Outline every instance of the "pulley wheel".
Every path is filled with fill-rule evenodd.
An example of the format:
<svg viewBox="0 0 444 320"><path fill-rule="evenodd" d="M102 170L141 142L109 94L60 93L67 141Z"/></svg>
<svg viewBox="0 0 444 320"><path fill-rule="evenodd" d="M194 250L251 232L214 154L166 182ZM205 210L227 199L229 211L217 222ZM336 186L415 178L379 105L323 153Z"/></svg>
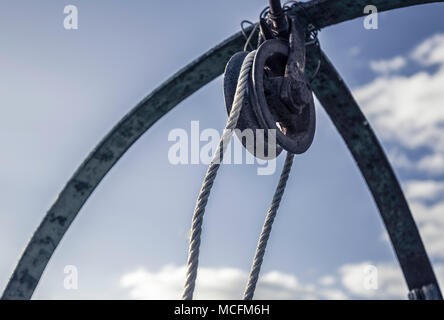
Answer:
<svg viewBox="0 0 444 320"><path fill-rule="evenodd" d="M282 152L282 148L276 144L276 139L273 137L269 139L267 130L258 120L255 112L253 109L251 101L251 79L250 84L247 88L246 93L237 126L236 135L248 152L257 157L264 160L270 160L275 158ZM249 52L242 51L244 52L239 52L232 56L226 67L224 75L224 93L225 103L228 115L230 114L236 90L239 75L241 70L242 64ZM247 129L251 129L250 133L253 135L254 139L250 139L246 137L248 133Z"/></svg>
<svg viewBox="0 0 444 320"><path fill-rule="evenodd" d="M295 105L284 104L280 98L280 89L279 84L274 86L278 89L267 92L264 87L265 82L272 83L277 83L284 78L289 51L289 47L287 43L276 39L272 39L264 42L257 50L252 69L251 101L253 105L253 109L260 124L264 127L276 130L277 143L284 149L295 154L300 154L305 152L311 145L314 137L316 121L313 96L304 72L299 72L297 81L293 81L294 85L297 89L292 92L300 92L302 97L296 97L295 99L302 99L306 102Z"/></svg>

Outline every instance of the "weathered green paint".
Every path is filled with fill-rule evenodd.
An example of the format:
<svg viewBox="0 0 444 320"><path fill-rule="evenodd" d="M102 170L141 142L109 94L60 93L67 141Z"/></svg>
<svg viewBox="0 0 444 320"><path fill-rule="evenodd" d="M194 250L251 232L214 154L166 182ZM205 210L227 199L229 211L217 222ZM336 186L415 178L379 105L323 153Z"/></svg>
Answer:
<svg viewBox="0 0 444 320"><path fill-rule="evenodd" d="M244 39L239 32L198 58L161 85L142 101L123 118L98 145L86 159L68 182L53 205L48 212L25 249L3 294L2 299L30 299L50 258L64 235L82 207L97 186L108 172L137 139L159 119L179 103L222 73L229 58L236 52L242 50ZM382 1L354 0L315 0L301 5L306 9L302 13L300 8L294 9L294 14L299 15L301 21L307 21L307 12L317 27L324 27L359 17L364 15L363 8L369 4L375 4L380 11L419 4L444 1L390 0Z"/></svg>

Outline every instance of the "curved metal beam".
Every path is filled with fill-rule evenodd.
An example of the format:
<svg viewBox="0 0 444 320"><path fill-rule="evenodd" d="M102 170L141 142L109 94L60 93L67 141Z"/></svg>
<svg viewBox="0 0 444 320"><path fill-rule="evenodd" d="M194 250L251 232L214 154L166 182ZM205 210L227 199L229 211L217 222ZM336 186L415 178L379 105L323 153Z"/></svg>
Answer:
<svg viewBox="0 0 444 320"><path fill-rule="evenodd" d="M222 73L229 58L236 52L241 50L244 42L241 33L237 33L200 57L181 70L155 90L126 115L97 146L77 170L62 191L33 235L21 257L3 294L2 299L30 299L47 264L62 238L84 204L105 175L140 136L165 114L183 100ZM314 0L294 9L294 13L300 16L301 21L314 22L319 28L363 16L363 7L368 4L368 0ZM442 1L395 0L385 1L373 1L381 11L412 5ZM340 10L345 10L344 15L339 15ZM307 21L308 15L313 21Z"/></svg>
<svg viewBox="0 0 444 320"><path fill-rule="evenodd" d="M347 86L325 54L321 53L321 66L318 73L312 83L313 90L344 140L355 160L371 192L379 210L400 264L409 289L414 290L419 290L432 284L437 293L436 299L442 299L437 281L415 222L401 188L392 168L369 123L360 109ZM312 59L307 65L307 70L315 70L317 63ZM316 57L316 53L312 53L312 57Z"/></svg>
<svg viewBox="0 0 444 320"><path fill-rule="evenodd" d="M400 8L423 4L442 2L444 0L313 0L313 1L302 3L298 6L294 7L293 13L300 14L301 18L304 18L306 23L311 23L319 28L323 28L332 25L364 16L364 8L368 5L375 5L379 12L382 12Z"/></svg>

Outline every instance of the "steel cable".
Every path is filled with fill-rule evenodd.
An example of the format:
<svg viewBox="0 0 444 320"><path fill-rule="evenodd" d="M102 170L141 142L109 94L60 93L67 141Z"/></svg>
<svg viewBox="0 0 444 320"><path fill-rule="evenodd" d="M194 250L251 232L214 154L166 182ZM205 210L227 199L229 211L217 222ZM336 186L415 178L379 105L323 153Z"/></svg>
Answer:
<svg viewBox="0 0 444 320"><path fill-rule="evenodd" d="M233 105L223 134L217 149L209 166L199 194L193 216L188 257L186 281L182 298L185 300L191 300L193 296L197 275L199 251L203 217L210 193L219 168L223 160L223 156L230 141L233 131L236 127L242 107L244 98L246 92L250 74L250 70L255 56L256 51L252 51L246 57L242 65L236 89Z"/></svg>
<svg viewBox="0 0 444 320"><path fill-rule="evenodd" d="M274 220L276 216L282 197L284 193L294 158L294 154L290 153L287 153L285 163L280 178L279 182L274 194L273 199L268 211L259 239L255 255L243 299L246 300L251 300L253 297L258 279L266 248Z"/></svg>

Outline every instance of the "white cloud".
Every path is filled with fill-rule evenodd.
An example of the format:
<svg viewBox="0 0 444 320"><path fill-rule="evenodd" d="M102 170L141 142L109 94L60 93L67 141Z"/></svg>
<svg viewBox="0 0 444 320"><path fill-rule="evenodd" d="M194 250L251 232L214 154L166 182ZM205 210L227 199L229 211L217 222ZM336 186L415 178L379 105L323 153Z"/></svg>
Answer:
<svg viewBox="0 0 444 320"><path fill-rule="evenodd" d="M401 56L397 56L393 58L386 60L371 61L370 64L371 69L375 72L378 73L386 74L390 72L401 70L402 68L406 66L407 62L405 58Z"/></svg>
<svg viewBox="0 0 444 320"><path fill-rule="evenodd" d="M437 72L431 73L421 70L410 76L387 74L377 78L368 84L354 90L354 94L373 124L377 133L384 141L396 143L409 150L423 150L420 158L413 161L404 155L400 156L398 149L396 159L403 160L399 163L403 166L407 165L420 172L426 172L433 175L440 175L444 174L444 45L444 34L435 36L425 41L413 50L412 57L423 64L440 63ZM373 63L373 68L386 72L393 70L395 66L402 66L407 58L396 57L389 62Z"/></svg>
<svg viewBox="0 0 444 320"><path fill-rule="evenodd" d="M418 163L417 167L422 171L437 175L441 175L443 173L444 163L444 154L442 154L441 155L441 150L439 150L440 153L436 153L429 155L423 157Z"/></svg>
<svg viewBox="0 0 444 320"><path fill-rule="evenodd" d="M359 298L374 299L407 299L408 290L399 265L392 263L380 263L376 264L368 262L361 262L363 263L347 264L341 267L339 271L342 279L342 284L347 291L354 296ZM368 265L374 265L377 271L377 275L375 279L377 284L377 289L366 289L364 284L366 281L366 275L365 270ZM434 266L435 273L439 281L440 278L442 283L444 280L444 264L441 263Z"/></svg>
<svg viewBox="0 0 444 320"><path fill-rule="evenodd" d="M179 267L170 265L164 267L157 272L153 272L142 268L124 275L121 279L121 286L129 290L130 298L141 299L180 299L185 279L186 269L184 265ZM328 288L322 285L303 284L293 275L287 274L277 271L272 271L264 274L260 279L255 294L255 299L346 299L347 297L340 289ZM235 268L200 268L196 284L195 299L241 299L248 276L246 272Z"/></svg>
<svg viewBox="0 0 444 320"><path fill-rule="evenodd" d="M363 263L351 264L347 264L342 266L339 271L342 279L342 285L352 294L361 298L384 299L405 299L408 293L408 289L403 278L401 268L388 263L375 265L369 262L361 262ZM372 277L376 284L376 287L369 287L364 284L369 281L367 277ZM370 275L366 271L370 265L376 267L377 272Z"/></svg>
<svg viewBox="0 0 444 320"><path fill-rule="evenodd" d="M384 139L401 143L405 147L412 149L420 147L429 147L440 151L444 151L443 131L441 126L444 121L444 110L443 106L444 96L444 67L432 76L422 71L410 77L398 76L383 78L378 78L369 84L355 91L355 95L362 105L365 112L369 115L377 130Z"/></svg>
<svg viewBox="0 0 444 320"><path fill-rule="evenodd" d="M390 146L388 155L395 167L407 170L411 173L427 173L429 178L408 181L403 186L429 256L435 261L439 261L434 267L438 279L444 282L444 182L437 179L444 174L444 34L438 34L422 42L410 54L403 57L399 56L387 61L372 62L371 69L384 74L353 92L370 119L379 137ZM378 290L366 290L364 284L366 275L364 269L369 262L343 265L339 270L342 285L354 297L371 298L406 299L407 289L399 266L392 263L376 263L378 274ZM395 75L392 71L397 71L406 66L412 60L425 67L437 65L437 69L433 72L423 69L409 76ZM436 179L429 179L432 175Z"/></svg>
<svg viewBox="0 0 444 320"><path fill-rule="evenodd" d="M428 206L419 201L413 201L410 206L415 219L418 224L424 243L429 255L433 258L440 259L444 259L444 200L432 206Z"/></svg>
<svg viewBox="0 0 444 320"><path fill-rule="evenodd" d="M422 64L427 66L435 64L440 64L444 63L444 34L437 34L430 38L425 41L414 50L411 56L415 60Z"/></svg>
<svg viewBox="0 0 444 320"><path fill-rule="evenodd" d="M181 291L185 276L185 267L176 268L175 266L165 266L162 270L156 273L149 272L142 268L126 274L122 277L120 282L122 287L126 288L130 288L130 297L138 299L179 299L181 296Z"/></svg>
<svg viewBox="0 0 444 320"><path fill-rule="evenodd" d="M335 277L331 276L332 275L328 275L320 278L318 282L322 285L325 286L331 286L335 284L336 282L336 281Z"/></svg>
<svg viewBox="0 0 444 320"><path fill-rule="evenodd" d="M426 180L420 181L422 180L414 180L404 183L404 188L406 196L409 201L433 201L438 199L444 195L444 182L440 181Z"/></svg>
<svg viewBox="0 0 444 320"><path fill-rule="evenodd" d="M295 276L277 271L265 273L260 279L255 295L255 299L318 299L342 300L350 298L365 299L407 299L408 290L400 268L396 263L382 263L363 262L346 264L339 268L335 276L329 275L321 277L316 284L302 284ZM164 267L157 272L152 272L143 268L128 273L123 276L120 283L122 287L128 290L128 298L137 299L180 299L185 279L185 266L178 267L170 265ZM247 272L234 268L200 268L195 293L195 299L241 299L247 279ZM376 267L377 272L375 280L378 287L372 289L365 285L369 275L367 271L369 266ZM444 263L439 263L434 266L438 280L444 281ZM339 283L335 280L340 279Z"/></svg>

